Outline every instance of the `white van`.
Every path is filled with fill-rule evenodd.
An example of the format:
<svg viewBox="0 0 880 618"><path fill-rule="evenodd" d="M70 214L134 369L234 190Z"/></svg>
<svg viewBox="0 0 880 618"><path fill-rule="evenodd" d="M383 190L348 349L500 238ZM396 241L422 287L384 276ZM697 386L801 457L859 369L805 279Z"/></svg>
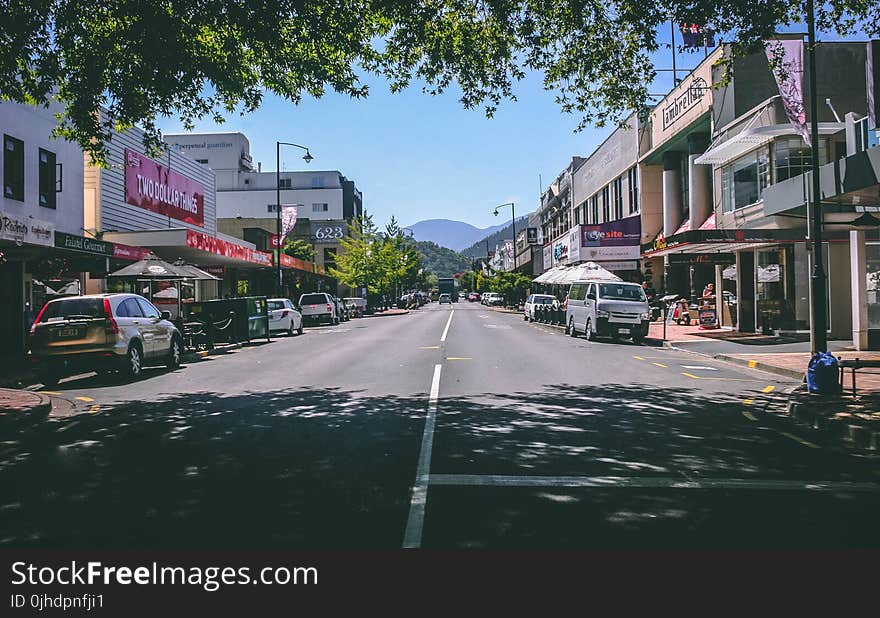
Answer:
<svg viewBox="0 0 880 618"><path fill-rule="evenodd" d="M630 338L636 343L640 343L647 335L650 318L650 309L643 288L638 284L619 281L595 280L584 280L572 283L570 287L566 312L566 333L574 337L583 332L591 341L597 336L621 337Z"/></svg>

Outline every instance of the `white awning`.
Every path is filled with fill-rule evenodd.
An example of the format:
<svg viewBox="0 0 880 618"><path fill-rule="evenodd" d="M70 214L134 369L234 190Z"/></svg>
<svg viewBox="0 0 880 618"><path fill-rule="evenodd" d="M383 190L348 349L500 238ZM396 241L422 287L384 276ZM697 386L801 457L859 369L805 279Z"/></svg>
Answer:
<svg viewBox="0 0 880 618"><path fill-rule="evenodd" d="M620 277L601 267L600 263L592 262L586 262L572 266L555 266L533 280L534 283L553 285L567 285L579 280L590 279L599 279L611 281L622 281Z"/></svg>
<svg viewBox="0 0 880 618"><path fill-rule="evenodd" d="M778 137L791 135L795 136L799 135L791 123L751 127L745 129L730 139L713 146L694 161L698 164L709 165L724 165L750 151L771 142ZM845 123L827 122L819 122L818 126L820 135L832 135L845 130Z"/></svg>

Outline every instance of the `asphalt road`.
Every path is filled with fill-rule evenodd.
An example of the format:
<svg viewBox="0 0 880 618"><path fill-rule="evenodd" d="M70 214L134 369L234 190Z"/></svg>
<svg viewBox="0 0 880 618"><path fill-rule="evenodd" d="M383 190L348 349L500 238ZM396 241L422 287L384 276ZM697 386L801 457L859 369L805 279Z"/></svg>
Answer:
<svg viewBox="0 0 880 618"><path fill-rule="evenodd" d="M62 382L56 391L81 404L75 413L43 420L3 419L0 448L0 544L16 546L116 547L691 546L880 546L874 518L880 503L879 462L811 441L811 435L777 414L793 381L668 349L565 337L560 331L474 304L430 305L407 315L357 320L207 358L174 371L148 370L142 380L125 385L93 376Z"/></svg>

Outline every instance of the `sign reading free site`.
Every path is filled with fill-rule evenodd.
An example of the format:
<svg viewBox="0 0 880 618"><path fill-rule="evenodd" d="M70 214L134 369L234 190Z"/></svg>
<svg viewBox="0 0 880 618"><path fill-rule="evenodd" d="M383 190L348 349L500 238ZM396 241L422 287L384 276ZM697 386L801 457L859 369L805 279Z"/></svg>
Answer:
<svg viewBox="0 0 880 618"><path fill-rule="evenodd" d="M202 184L134 151L125 149L125 199L126 203L189 223L200 226L204 226L204 188Z"/></svg>

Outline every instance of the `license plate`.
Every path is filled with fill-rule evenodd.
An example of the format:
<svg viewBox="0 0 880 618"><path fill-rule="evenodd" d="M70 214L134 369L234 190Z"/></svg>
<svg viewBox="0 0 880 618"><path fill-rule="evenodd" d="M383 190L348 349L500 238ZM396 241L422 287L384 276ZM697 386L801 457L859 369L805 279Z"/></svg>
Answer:
<svg viewBox="0 0 880 618"><path fill-rule="evenodd" d="M618 331L619 334L630 334L630 329L628 328L619 328Z"/></svg>
<svg viewBox="0 0 880 618"><path fill-rule="evenodd" d="M66 339L77 338L82 337L84 333L84 329L78 328L63 328L55 330L55 334L56 338L61 339Z"/></svg>

